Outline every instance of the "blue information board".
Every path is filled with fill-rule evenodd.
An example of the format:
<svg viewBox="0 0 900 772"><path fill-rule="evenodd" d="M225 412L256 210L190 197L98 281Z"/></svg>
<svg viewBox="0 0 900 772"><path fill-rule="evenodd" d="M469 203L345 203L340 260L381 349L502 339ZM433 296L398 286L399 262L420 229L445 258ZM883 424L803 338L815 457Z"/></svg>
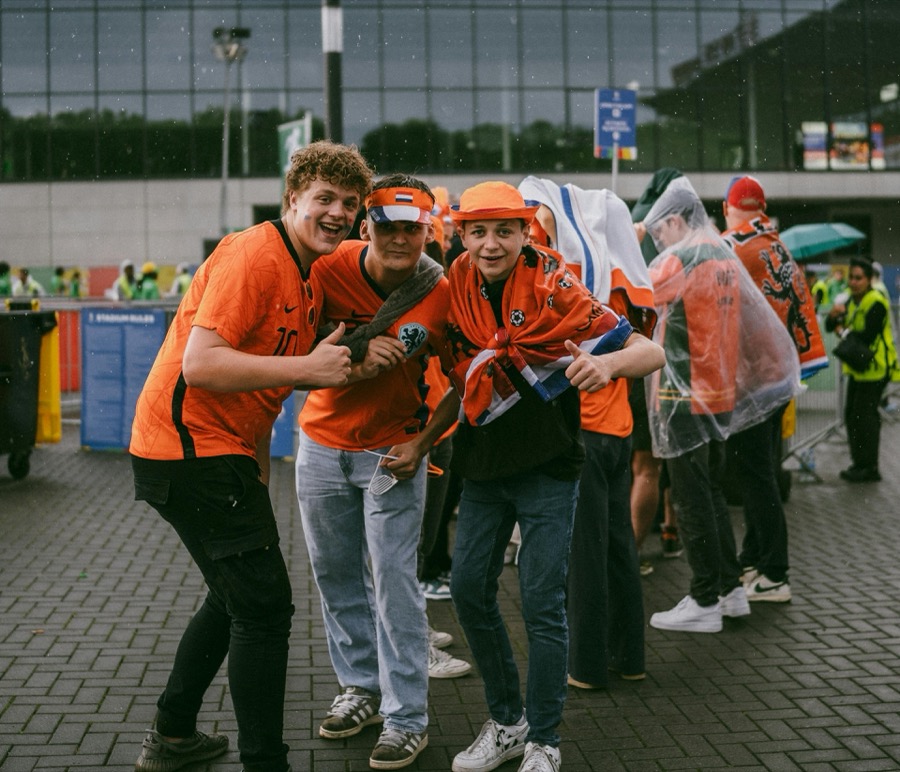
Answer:
<svg viewBox="0 0 900 772"><path fill-rule="evenodd" d="M295 456L294 430L296 423L297 408L296 403L299 392L293 392L284 402L280 413L273 426L270 448L270 457L275 458L289 458Z"/></svg>
<svg viewBox="0 0 900 772"><path fill-rule="evenodd" d="M81 444L85 447L100 449L128 449L136 401L165 335L167 327L166 312L160 309L83 308L81 318L82 350L82 369Z"/></svg>
<svg viewBox="0 0 900 772"><path fill-rule="evenodd" d="M636 91L628 89L595 89L595 142L594 155L598 158L613 158L613 148L616 147L618 152L617 157L621 159L637 159L636 122Z"/></svg>

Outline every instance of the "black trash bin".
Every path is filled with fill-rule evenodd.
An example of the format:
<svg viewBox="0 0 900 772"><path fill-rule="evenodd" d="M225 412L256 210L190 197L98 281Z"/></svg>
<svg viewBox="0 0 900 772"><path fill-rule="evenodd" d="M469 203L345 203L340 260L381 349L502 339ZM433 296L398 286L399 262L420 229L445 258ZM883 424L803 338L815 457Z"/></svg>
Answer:
<svg viewBox="0 0 900 772"><path fill-rule="evenodd" d="M55 312L10 311L6 313L0 313L0 455L9 455L8 468L13 478L22 479L28 474L30 467L30 455L34 447L37 434L41 338L57 326Z"/></svg>

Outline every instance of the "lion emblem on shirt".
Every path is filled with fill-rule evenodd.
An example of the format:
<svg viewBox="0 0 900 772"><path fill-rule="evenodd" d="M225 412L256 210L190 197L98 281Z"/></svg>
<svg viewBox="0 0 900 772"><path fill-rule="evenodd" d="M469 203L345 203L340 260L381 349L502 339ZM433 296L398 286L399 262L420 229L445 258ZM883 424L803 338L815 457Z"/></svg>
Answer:
<svg viewBox="0 0 900 772"><path fill-rule="evenodd" d="M405 345L407 356L411 356L427 341L428 333L427 328L418 323L411 323L401 326L398 335L398 339Z"/></svg>

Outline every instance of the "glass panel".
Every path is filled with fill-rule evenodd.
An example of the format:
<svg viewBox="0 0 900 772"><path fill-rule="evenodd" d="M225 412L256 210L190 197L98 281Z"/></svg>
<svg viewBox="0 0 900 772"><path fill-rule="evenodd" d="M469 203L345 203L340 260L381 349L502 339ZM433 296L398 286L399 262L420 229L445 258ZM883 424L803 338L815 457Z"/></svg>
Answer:
<svg viewBox="0 0 900 772"><path fill-rule="evenodd" d="M564 50L562 31L562 11L558 10L522 11L522 39L524 44L523 67L523 83L526 87L563 86L563 69L564 57L559 54Z"/></svg>
<svg viewBox="0 0 900 772"><path fill-rule="evenodd" d="M143 84L143 74L142 69L143 51L141 17L140 13L135 11L100 11L98 15L98 44L97 49L98 71L98 86L101 91L115 91L125 89L140 89Z"/></svg>
<svg viewBox="0 0 900 772"><path fill-rule="evenodd" d="M96 172L96 124L93 106L93 95L76 95L72 94L51 98L52 118L51 122L50 149L51 175L56 179L86 179L94 177Z"/></svg>
<svg viewBox="0 0 900 772"><path fill-rule="evenodd" d="M612 22L612 58L613 65L610 75L610 83L604 84L610 87L633 88L642 84L649 84L653 82L653 43L651 13L647 10L634 10L632 11L615 11L611 14Z"/></svg>
<svg viewBox="0 0 900 772"><path fill-rule="evenodd" d="M571 10L566 13L568 56L568 74L570 84L594 88L605 87L609 82L609 33L607 12L598 10L576 11Z"/></svg>
<svg viewBox="0 0 900 772"><path fill-rule="evenodd" d="M656 87L661 88L684 87L698 74L700 63L697 51L697 40L696 17L693 11L687 12L674 12L666 11L657 13L655 25L656 47Z"/></svg>
<svg viewBox="0 0 900 772"><path fill-rule="evenodd" d="M85 91L94 89L96 83L94 66L96 46L93 14L82 12L55 12L50 15L50 61L51 89L56 92L67 91Z"/></svg>
<svg viewBox="0 0 900 772"><path fill-rule="evenodd" d="M513 10L489 10L477 9L475 13L476 53L476 79L479 87L490 86L505 86L510 87L516 84L518 72L517 41L517 19Z"/></svg>
<svg viewBox="0 0 900 772"><path fill-rule="evenodd" d="M897 34L900 29L900 5L890 0L877 0L873 3L869 18L871 23L877 18L877 27L870 39L870 65L871 69L870 90L870 97L873 107L873 119L883 127L884 154L886 168L896 169L900 167L900 74L897 70L896 61Z"/></svg>
<svg viewBox="0 0 900 772"><path fill-rule="evenodd" d="M366 86L377 86L381 83L379 54L381 33L376 13L372 11L354 10L353 14L344 14L344 29L342 67L344 84L349 88L356 88ZM321 51L321 23L317 23L319 33L316 42L316 50Z"/></svg>
<svg viewBox="0 0 900 772"><path fill-rule="evenodd" d="M524 109L524 123L527 127L535 122L547 122L563 130L566 122L565 107L565 93L560 89L548 90L529 89L522 93L522 102Z"/></svg>
<svg viewBox="0 0 900 772"><path fill-rule="evenodd" d="M302 9L291 7L288 12L287 60L288 88L321 89L324 83L323 66L323 56L321 46L321 12L319 7ZM344 46L346 51L355 50L355 41L352 47L347 38L347 31L345 26ZM342 68L346 85L350 85L346 62L342 61ZM345 55L342 60L350 58ZM280 78L277 83L282 82Z"/></svg>
<svg viewBox="0 0 900 772"><path fill-rule="evenodd" d="M381 127L387 121L383 118L381 108L381 95L370 90L362 91L352 91L344 90L345 117L344 124L344 142L357 144L361 149L372 140L367 135L371 132ZM317 115L324 115L324 104ZM346 105L352 105L352 110L347 110Z"/></svg>
<svg viewBox="0 0 900 772"><path fill-rule="evenodd" d="M147 100L147 111L149 118L146 135L147 147L146 172L152 177L188 176L194 173L203 174L210 164L198 164L196 168L192 158L192 149L201 150L202 143L195 144L192 140L190 95L184 94L150 94ZM221 147L222 125L220 120L218 131L218 142L214 143L210 140L208 144L216 147L218 160L217 171L221 170ZM232 163L237 155L239 164L239 150L235 148L236 140L232 131Z"/></svg>
<svg viewBox="0 0 900 772"><path fill-rule="evenodd" d="M21 120L4 122L3 162L2 167L4 180L40 180L47 178L47 139L49 127L46 115L47 107L45 101L36 97L19 98L4 97L3 107Z"/></svg>
<svg viewBox="0 0 900 772"><path fill-rule="evenodd" d="M441 128L449 130L462 128L469 129L474 125L472 91L444 90L432 92L431 109L434 120Z"/></svg>
<svg viewBox="0 0 900 772"><path fill-rule="evenodd" d="M98 122L99 145L98 172L101 177L129 177L134 178L143 176L144 148L144 133L145 125L142 116L142 96L138 94L130 95L111 94L101 95Z"/></svg>
<svg viewBox="0 0 900 772"><path fill-rule="evenodd" d="M657 162L657 144L658 131L656 123L657 119L656 112L650 107L641 104L641 99L644 95L639 93L636 114L637 131L636 129L638 154L637 159L620 162L627 171L653 171L661 165Z"/></svg>
<svg viewBox="0 0 900 772"><path fill-rule="evenodd" d="M398 11L385 11L383 16L381 49L384 57L385 81L391 87L407 87L424 86L426 82L426 56L424 26L424 11L420 8L405 8Z"/></svg>
<svg viewBox="0 0 900 772"><path fill-rule="evenodd" d="M16 14L5 12L0 14L0 45L2 45L2 67L0 67L4 95L15 93L44 92L47 86L47 61L45 48L47 15L35 13Z"/></svg>
<svg viewBox="0 0 900 772"><path fill-rule="evenodd" d="M696 96L699 113L701 146L701 170L738 170L755 167L756 142L742 143L741 127L753 122L757 107L753 56L740 56L742 48L747 47L738 12L706 11L700 15L700 70L692 89Z"/></svg>
<svg viewBox="0 0 900 772"><path fill-rule="evenodd" d="M432 9L429 16L429 40L428 51L429 81L432 86L443 86L466 87L471 84L473 75L472 54L471 13L467 10Z"/></svg>
<svg viewBox="0 0 900 772"><path fill-rule="evenodd" d="M240 26L250 29L251 35L244 43L247 49L247 54L241 65L244 82L250 89L269 88L276 87L284 82L285 74L286 43L285 38L285 13L281 10L266 10L252 11L242 10Z"/></svg>
<svg viewBox="0 0 900 772"><path fill-rule="evenodd" d="M169 11L165 13L146 13L145 18L145 34L148 54L146 80L148 89L166 89L189 90L192 81L189 13L182 11Z"/></svg>

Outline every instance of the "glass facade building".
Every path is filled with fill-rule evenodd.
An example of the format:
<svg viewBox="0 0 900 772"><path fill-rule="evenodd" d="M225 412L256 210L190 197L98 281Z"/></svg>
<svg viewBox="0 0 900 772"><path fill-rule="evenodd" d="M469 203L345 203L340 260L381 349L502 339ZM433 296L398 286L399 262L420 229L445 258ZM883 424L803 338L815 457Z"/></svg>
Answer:
<svg viewBox="0 0 900 772"><path fill-rule="evenodd" d="M449 3L396 0L344 0L341 62L342 140L358 144L380 172L416 170L421 173L588 172L610 168L594 156L595 89L625 88L637 91L637 154L627 171L648 172L665 165L698 172L900 168L900 46L900 1L886 0L475 0ZM0 182L137 179L214 178L221 174L224 100L227 92L230 110L229 176L272 177L279 175L277 125L311 112L315 136L324 136L326 108L321 3L302 0L2 0L0 18ZM232 67L230 90L226 85L226 65L212 54L214 29L249 29L246 56Z"/></svg>

